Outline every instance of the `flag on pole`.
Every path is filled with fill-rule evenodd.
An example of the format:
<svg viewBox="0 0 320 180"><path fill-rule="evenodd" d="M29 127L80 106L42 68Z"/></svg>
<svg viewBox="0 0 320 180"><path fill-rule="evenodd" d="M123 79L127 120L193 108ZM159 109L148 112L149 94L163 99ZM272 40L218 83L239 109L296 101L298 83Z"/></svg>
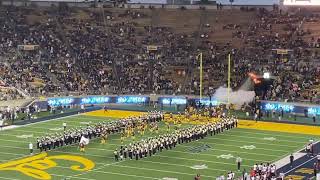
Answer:
<svg viewBox="0 0 320 180"><path fill-rule="evenodd" d="M86 136L82 136L80 140L80 144L87 145L88 145L90 140L89 139L89 138L84 137Z"/></svg>

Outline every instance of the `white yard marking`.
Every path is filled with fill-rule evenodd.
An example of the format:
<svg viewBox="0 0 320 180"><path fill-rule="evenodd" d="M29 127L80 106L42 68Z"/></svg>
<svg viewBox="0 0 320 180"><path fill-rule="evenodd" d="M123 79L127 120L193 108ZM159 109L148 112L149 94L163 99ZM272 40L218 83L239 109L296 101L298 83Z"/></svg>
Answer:
<svg viewBox="0 0 320 180"><path fill-rule="evenodd" d="M202 169L208 169L208 166L204 164L202 165L196 165L189 167L192 169L197 169L195 170Z"/></svg>
<svg viewBox="0 0 320 180"><path fill-rule="evenodd" d="M277 139L273 137L264 137L263 140L274 141Z"/></svg>
<svg viewBox="0 0 320 180"><path fill-rule="evenodd" d="M15 136L18 138L23 139L33 138L34 137L33 134L24 134L22 135Z"/></svg>
<svg viewBox="0 0 320 180"><path fill-rule="evenodd" d="M293 133L291 133L292 134L296 136L294 136L290 135L291 134L290 133L286 133L289 135L284 135L276 134L274 133L280 133L276 131L272 132L271 130L270 133L266 133L266 131L260 132L251 132L247 131L249 129L242 128L238 128L238 130L236 129L233 131L230 132L239 132L239 131L244 134L248 134L259 135L271 136L280 137L286 139L294 139L296 140L290 141L293 142L302 142L298 140L297 139L305 140L306 141L309 139L306 137L299 137L299 133L298 135ZM227 134L221 134L224 135L230 135L226 133ZM305 135L308 136L313 136L311 135ZM257 137L253 137L251 138L255 138ZM304 134L300 135L303 136L303 135ZM248 138L250 137L248 136L247 136ZM245 129L246 131L244 131ZM234 134L233 136L235 136Z"/></svg>
<svg viewBox="0 0 320 180"><path fill-rule="evenodd" d="M217 156L217 158L230 159L235 157L231 154L225 154L227 155L224 154L222 155Z"/></svg>
<svg viewBox="0 0 320 180"><path fill-rule="evenodd" d="M252 145L246 145L242 146L239 148L244 149L251 150L256 149L256 146Z"/></svg>
<svg viewBox="0 0 320 180"><path fill-rule="evenodd" d="M91 122L93 121L88 121L90 122L80 122L80 124L88 125L93 123Z"/></svg>
<svg viewBox="0 0 320 180"><path fill-rule="evenodd" d="M176 178L169 177L165 177L160 180L179 180Z"/></svg>
<svg viewBox="0 0 320 180"><path fill-rule="evenodd" d="M58 128L54 128L48 129L51 131L62 131L63 129L61 126L60 128L56 127Z"/></svg>

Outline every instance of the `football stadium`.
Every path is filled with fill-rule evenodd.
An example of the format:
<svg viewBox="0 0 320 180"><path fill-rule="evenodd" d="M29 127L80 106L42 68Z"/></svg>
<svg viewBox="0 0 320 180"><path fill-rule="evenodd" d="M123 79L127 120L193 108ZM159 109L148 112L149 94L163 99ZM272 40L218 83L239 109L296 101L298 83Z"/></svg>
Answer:
<svg viewBox="0 0 320 180"><path fill-rule="evenodd" d="M143 179L170 180L320 180L320 1L315 0L96 0L0 0L0 180L138 180Z"/></svg>

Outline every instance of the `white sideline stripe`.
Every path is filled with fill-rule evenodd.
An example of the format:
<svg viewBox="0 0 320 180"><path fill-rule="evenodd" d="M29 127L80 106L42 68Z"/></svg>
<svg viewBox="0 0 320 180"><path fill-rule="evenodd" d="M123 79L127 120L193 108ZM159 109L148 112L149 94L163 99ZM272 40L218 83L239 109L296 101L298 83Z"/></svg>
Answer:
<svg viewBox="0 0 320 180"><path fill-rule="evenodd" d="M50 121L62 119L64 119L69 117L78 116L82 114L74 114L76 115L72 115L58 118L50 119L38 122L31 123L23 125L12 125L17 127L12 128L12 129L24 127L36 124L44 123ZM5 131L7 130L3 130L1 131ZM8 127L10 127L9 125Z"/></svg>
<svg viewBox="0 0 320 180"><path fill-rule="evenodd" d="M303 163L298 166L295 167L284 173L285 175L293 171L307 163L315 159L316 158L318 157L316 156Z"/></svg>
<svg viewBox="0 0 320 180"><path fill-rule="evenodd" d="M70 118L71 117L78 116L79 120L78 121L68 120L64 121L67 123L67 126L78 127L80 127L80 125L72 125L68 124L68 122L72 123L76 123L80 124L81 120L82 120L103 121L103 119L96 119L88 117L84 117L84 116L80 114L75 114L77 115L72 115L68 116L55 119L48 120L39 122L37 123L46 122L48 123L43 125L45 126L41 127L29 127L27 128L32 128L43 129L43 127L47 127L46 128L51 125L61 125L62 127L61 121L64 119ZM33 124L37 124L35 123L30 123ZM18 126L21 127L21 126L22 125Z"/></svg>
<svg viewBox="0 0 320 180"><path fill-rule="evenodd" d="M270 136L282 137L287 138L291 138L293 137L288 135L284 135L274 134L275 133L287 133L285 132L273 131L269 131L272 133L267 133L253 132L249 132L245 131L241 133L252 134L258 134ZM297 139L303 139L307 141L308 141L308 138L306 137L294 137ZM252 130L253 129L241 128L239 127L238 129L248 130ZM305 134L307 136L311 136L313 135ZM304 135L302 134L297 134L302 136ZM292 133L290 134L294 134L296 133ZM262 131L264 130L259 130Z"/></svg>
<svg viewBox="0 0 320 180"><path fill-rule="evenodd" d="M289 164L290 162L290 158L289 160L290 155L288 155L283 158L274 163L278 169L284 166ZM303 153L295 152L297 153L292 153L294 157L295 161L296 160L302 157L308 153Z"/></svg>

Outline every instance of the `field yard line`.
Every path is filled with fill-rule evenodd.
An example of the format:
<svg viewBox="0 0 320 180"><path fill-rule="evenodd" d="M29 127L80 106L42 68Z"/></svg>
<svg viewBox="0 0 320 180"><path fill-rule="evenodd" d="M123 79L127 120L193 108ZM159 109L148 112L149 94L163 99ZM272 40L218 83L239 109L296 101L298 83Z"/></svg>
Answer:
<svg viewBox="0 0 320 180"><path fill-rule="evenodd" d="M285 133L287 132L271 131L269 132L271 133L267 133L253 132L249 132L245 131L241 133L252 134L258 134L272 136L283 137L287 138L291 138L293 137L288 135L284 135L274 134L275 133ZM305 139L308 137L296 137L294 138L301 139ZM238 129L249 130L251 129L241 128L235 128ZM297 134L297 136L301 136L299 135L303 136L302 134ZM307 133L305 136L311 136L313 135L309 135ZM287 133L290 134L295 134L293 133ZM261 130L259 131L263 131L265 130Z"/></svg>
<svg viewBox="0 0 320 180"><path fill-rule="evenodd" d="M282 159L291 154L293 153L291 152L289 152L279 158L272 160L273 163L274 161L274 163ZM305 147L301 148L300 147L298 148L292 152L297 152L301 151L305 149ZM315 142L317 143L320 141Z"/></svg>
<svg viewBox="0 0 320 180"><path fill-rule="evenodd" d="M80 118L77 120L66 120L66 123L70 122L73 123L78 123L83 121L84 120L90 120L99 122L109 120L107 116L105 119L100 119L88 117L82 116L84 115L80 115L76 118ZM51 122L48 123L58 122L57 124L61 122L61 118L60 120L54 120ZM66 116L69 117L71 116Z"/></svg>
<svg viewBox="0 0 320 180"><path fill-rule="evenodd" d="M189 166L174 164L168 163L164 163L149 161L145 161L143 162L158 164L169 164L177 166L188 167L189 167ZM13 148L20 149L24 149L22 148L7 146L0 146L0 148L3 147ZM21 155L30 156L28 155L22 154L12 153L8 153L6 154L17 155ZM113 150L103 149L97 149L95 148L97 150L102 150L111 151ZM227 170L216 169L213 169L211 170L225 171ZM207 155L215 157L217 156L206 154L202 154L203 155ZM255 160L253 161L257 161L262 162L262 160ZM252 160L254 159L246 159L245 157L245 160ZM104 163L95 163L98 164L106 164ZM184 152L182 151L174 151L177 152ZM155 155L153 156L160 156L157 154ZM10 160L6 160L9 161L14 160L12 159ZM22 158L21 156L20 158L16 158L18 159ZM169 151L173 151L175 150L171 150ZM67 154L70 152L66 152ZM92 149L93 149L93 148L89 148ZM200 155L201 155L201 154L197 154ZM190 154L192 154L191 152ZM1 159L0 161L2 161ZM208 169L210 169L209 167ZM27 148L26 149L27 151Z"/></svg>
<svg viewBox="0 0 320 180"><path fill-rule="evenodd" d="M67 154L82 155L97 157L101 157L106 158L113 159L113 157L104 156L96 154L92 154L84 153L86 154L80 153L71 152L59 151L55 150L50 152L58 152ZM226 163L213 161L203 160L203 161L211 163L217 164L221 164L234 165L233 163ZM156 156L160 157L173 158L177 159L174 157L158 155ZM195 159L183 158L184 159L192 160L197 161L202 161L202 160ZM114 150L106 149L102 149L105 151L112 151ZM90 149L97 149L95 148L87 148ZM16 147L10 147L13 148L18 148ZM28 150L26 147L26 151ZM6 146L9 147L11 146ZM3 147L5 147L4 145ZM19 147L18 149L20 149Z"/></svg>
<svg viewBox="0 0 320 180"><path fill-rule="evenodd" d="M123 176L132 177L136 177L148 179L156 179L158 180L159 178L150 177L146 176L142 176L138 175L128 174L118 173L106 171L102 171L94 170L94 169L90 171L93 172L104 174L111 174ZM76 178L81 179L87 179L89 178L86 178L74 176L63 176L66 177L74 178L78 179ZM70 169L68 167L58 166L55 167L66 169ZM89 179L90 180L97 180L95 179Z"/></svg>
<svg viewBox="0 0 320 180"><path fill-rule="evenodd" d="M219 149L215 148L214 150L218 151L227 152L232 152L236 153L249 154L258 155L262 155L262 154L251 152L246 152L232 151L223 149ZM25 141L20 141L10 140L0 139L1 140L11 142L18 142L21 143L19 142L23 143L21 142L25 143ZM267 154L264 153L263 155L266 156L274 157L278 157L277 155ZM103 151L108 150L106 149L95 148L91 147L91 148L88 149L100 150ZM178 146L190 147L194 147L193 146L189 146L182 144ZM116 146L120 146L117 144L108 143L108 144ZM117 139L115 140L120 140L118 139ZM5 146L4 146L2 147L7 147ZM14 147L13 147L11 148L16 148Z"/></svg>
<svg viewBox="0 0 320 180"><path fill-rule="evenodd" d="M14 155L23 155L25 157L28 155L24 154L20 154L12 153L5 152L1 152L1 154L5 154ZM11 161L17 159L23 158L24 157L22 157L17 158L8 160L6 161ZM26 148L26 150L27 150L27 149Z"/></svg>
<svg viewBox="0 0 320 180"><path fill-rule="evenodd" d="M168 165L177 166L190 168L190 166L179 164L167 163L159 162L144 160L145 163L159 164L164 165ZM206 168L209 170L219 171L226 172L227 170L220 169L210 168ZM109 165L107 166L111 165L115 164L117 163L104 164L106 163L94 163L97 164L104 165ZM0 160L0 162L6 162L14 160L14 159L10 159L12 160ZM24 155L22 154L17 154L11 153L9 154L16 155ZM20 159L24 157L19 157L21 158L16 158L16 159ZM95 171L99 169L102 169L100 168L96 169L94 169ZM118 161L121 162L126 162L124 161ZM158 155L153 155L156 156ZM28 154L27 156L29 156ZM107 167L105 166L103 166L105 167Z"/></svg>
<svg viewBox="0 0 320 180"><path fill-rule="evenodd" d="M203 160L195 159L185 158L177 157L173 157L161 155L156 155L159 157L171 158L176 159L186 160L193 161L210 162L208 163L216 163L218 162L213 161ZM219 164L234 165L236 164L234 163L227 163L219 162L217 163ZM246 165L242 165L242 166L251 167L251 166Z"/></svg>
<svg viewBox="0 0 320 180"><path fill-rule="evenodd" d="M0 176L0 179L13 180L21 180L19 179L14 178L10 178L2 177Z"/></svg>
<svg viewBox="0 0 320 180"><path fill-rule="evenodd" d="M226 152L231 152L241 154L239 153L245 154L260 155L274 157L279 157L277 155L267 154L264 153L264 154L257 153L247 152L232 151L231 150L217 149L215 148L212 150ZM181 146L188 147L192 147L194 146L190 146L182 145Z"/></svg>
<svg viewBox="0 0 320 180"><path fill-rule="evenodd" d="M234 145L222 144L216 143L204 142L198 141L194 141L194 143L206 144L219 145L223 146L236 147L240 148L242 146ZM260 150L258 149L264 150L271 151L284 152L288 152L284 150L269 149L263 148L256 148L253 150ZM242 144L245 145L251 145L250 142L245 143L247 144Z"/></svg>
<svg viewBox="0 0 320 180"><path fill-rule="evenodd" d="M82 115L80 114L74 114L76 115L72 115L58 118L50 119L38 122L30 123L31 124L19 125L14 128L14 129L28 126L36 124L44 123L50 121L63 119L67 118ZM8 131L6 130L0 130L1 131ZM7 130L11 130L13 129L9 129Z"/></svg>
<svg viewBox="0 0 320 180"><path fill-rule="evenodd" d="M60 177L64 177L65 178L69 176L67 176L59 175L55 174L51 174L49 175ZM85 178L75 177L77 179L90 180L97 180L95 179Z"/></svg>
<svg viewBox="0 0 320 180"><path fill-rule="evenodd" d="M254 142L255 144L268 145L273 145L287 147L297 147L295 146L290 146L286 145L276 144L264 143ZM247 143L248 141L233 140L229 139L221 139L219 140L234 142L238 142ZM219 139L219 137L212 137L214 136L206 138L207 139ZM261 138L260 140L262 140Z"/></svg>
<svg viewBox="0 0 320 180"><path fill-rule="evenodd" d="M218 157L216 155L206 154L196 153L198 154L181 151L175 150L170 150L170 152L177 152L186 154L195 155L202 155L214 157ZM104 151L114 151L112 150L100 148L91 148L89 149ZM263 160L250 159L244 158L247 160L259 161L259 162ZM107 143L110 145L118 146L117 144ZM185 145L181 144L179 145L179 144L177 146L183 146ZM185 146L186 147L194 147L192 146ZM222 150L220 151L224 151L224 152L228 150ZM261 154L256 154L259 155L263 155ZM212 149L215 150L217 149ZM235 152L237 151L232 151ZM251 152L250 154L252 154Z"/></svg>
<svg viewBox="0 0 320 180"><path fill-rule="evenodd" d="M144 163L159 164L164 165L168 165L177 166L191 168L191 166L184 165L180 164L166 163L160 162L156 162L153 160L149 161L150 159L148 160L143 160ZM226 172L227 170L222 169L208 168L206 169L210 170L219 171ZM159 155L155 155L153 156L157 156ZM96 163L99 164L101 163ZM127 159L126 161L128 161Z"/></svg>
<svg viewBox="0 0 320 180"><path fill-rule="evenodd" d="M123 161L118 161L116 162L111 163L107 164L104 164L100 167L96 169L93 169L97 172L99 170L103 169L108 166L115 164L117 164ZM87 174L88 173L94 171L92 170L88 170L90 171L83 172L83 173L71 176L72 177L76 177Z"/></svg>
<svg viewBox="0 0 320 180"><path fill-rule="evenodd" d="M143 170L156 171L161 172L172 173L185 175L189 175L194 176L194 174L185 173L176 171L159 170L158 169L142 168L130 166L116 165L111 165L114 166L122 167L126 168L137 169ZM200 176L214 178L216 177L211 176L203 175Z"/></svg>
<svg viewBox="0 0 320 180"><path fill-rule="evenodd" d="M94 169L90 171L99 173L108 174L112 174L125 176L132 177L136 177L148 179L159 179L157 178L149 177L145 176L141 176L129 174L123 174L111 172L103 171L98 171L98 169L103 169L105 166L102 168L101 167L96 169ZM90 180L94 180L96 179L92 179L80 177L77 176L79 176L87 173L81 173L83 174L79 174L72 176L66 176L54 174L50 174L50 175L62 177L66 177L80 179ZM18 180L20 179L6 178L0 176L0 180L1 179ZM57 167L65 169L69 169L69 167L57 166ZM108 165L117 164L115 163L109 163L111 164L106 164ZM122 162L120 161L116 163Z"/></svg>
<svg viewBox="0 0 320 180"><path fill-rule="evenodd" d="M234 145L221 144L217 143L203 142L198 141L200 142L196 141L191 142L194 143L198 143L202 144L206 143L207 144L218 145L230 147L236 147L240 148L242 146ZM258 150L260 149L270 151L286 152L287 154L287 151L283 150L268 149L264 148L254 148ZM20 143L24 142L25 144L25 141L19 141L11 140L1 139L0 137L0 140L4 141L13 142L22 142ZM249 144L250 144L250 142L246 143Z"/></svg>
<svg viewBox="0 0 320 180"><path fill-rule="evenodd" d="M225 133L221 133L221 135L226 136L242 137L246 138L255 139L262 139L259 137L260 138L255 137L245 136L234 135ZM275 141L280 141L294 143L298 143L296 142L300 143L304 143L307 141L296 141L282 140L277 140ZM271 135L270 137L272 137ZM291 137L292 139L292 136Z"/></svg>
<svg viewBox="0 0 320 180"><path fill-rule="evenodd" d="M170 150L171 152L175 152L187 154L194 155L200 155L204 156L217 157L216 155L207 154L203 154L199 153L198 154L192 153L181 151L174 150ZM0 149L2 147L7 148L18 149L22 149L29 150L26 148L17 147L11 146L6 146L0 145ZM112 151L113 153L113 150L109 149L93 148L87 148L90 149L102 151ZM251 159L243 158L246 160L250 160L260 162L265 161L263 160ZM60 152L62 151L58 151L54 150L51 152ZM13 155L18 155L20 154L16 154L10 153ZM111 145L115 145L117 144L112 144L108 143ZM220 150L224 152L226 151L224 150ZM194 147L192 146L186 146L189 147ZM262 155L262 154L256 154L258 155ZM233 151L231 152L235 152L237 151ZM244 154L248 154L250 153L246 153ZM264 155L266 154L263 154L263 156ZM216 150L215 148L214 150ZM229 152L228 150L227 152ZM67 151L66 153L68 153ZM239 153L238 151L237 153ZM251 152L250 154L252 154Z"/></svg>

